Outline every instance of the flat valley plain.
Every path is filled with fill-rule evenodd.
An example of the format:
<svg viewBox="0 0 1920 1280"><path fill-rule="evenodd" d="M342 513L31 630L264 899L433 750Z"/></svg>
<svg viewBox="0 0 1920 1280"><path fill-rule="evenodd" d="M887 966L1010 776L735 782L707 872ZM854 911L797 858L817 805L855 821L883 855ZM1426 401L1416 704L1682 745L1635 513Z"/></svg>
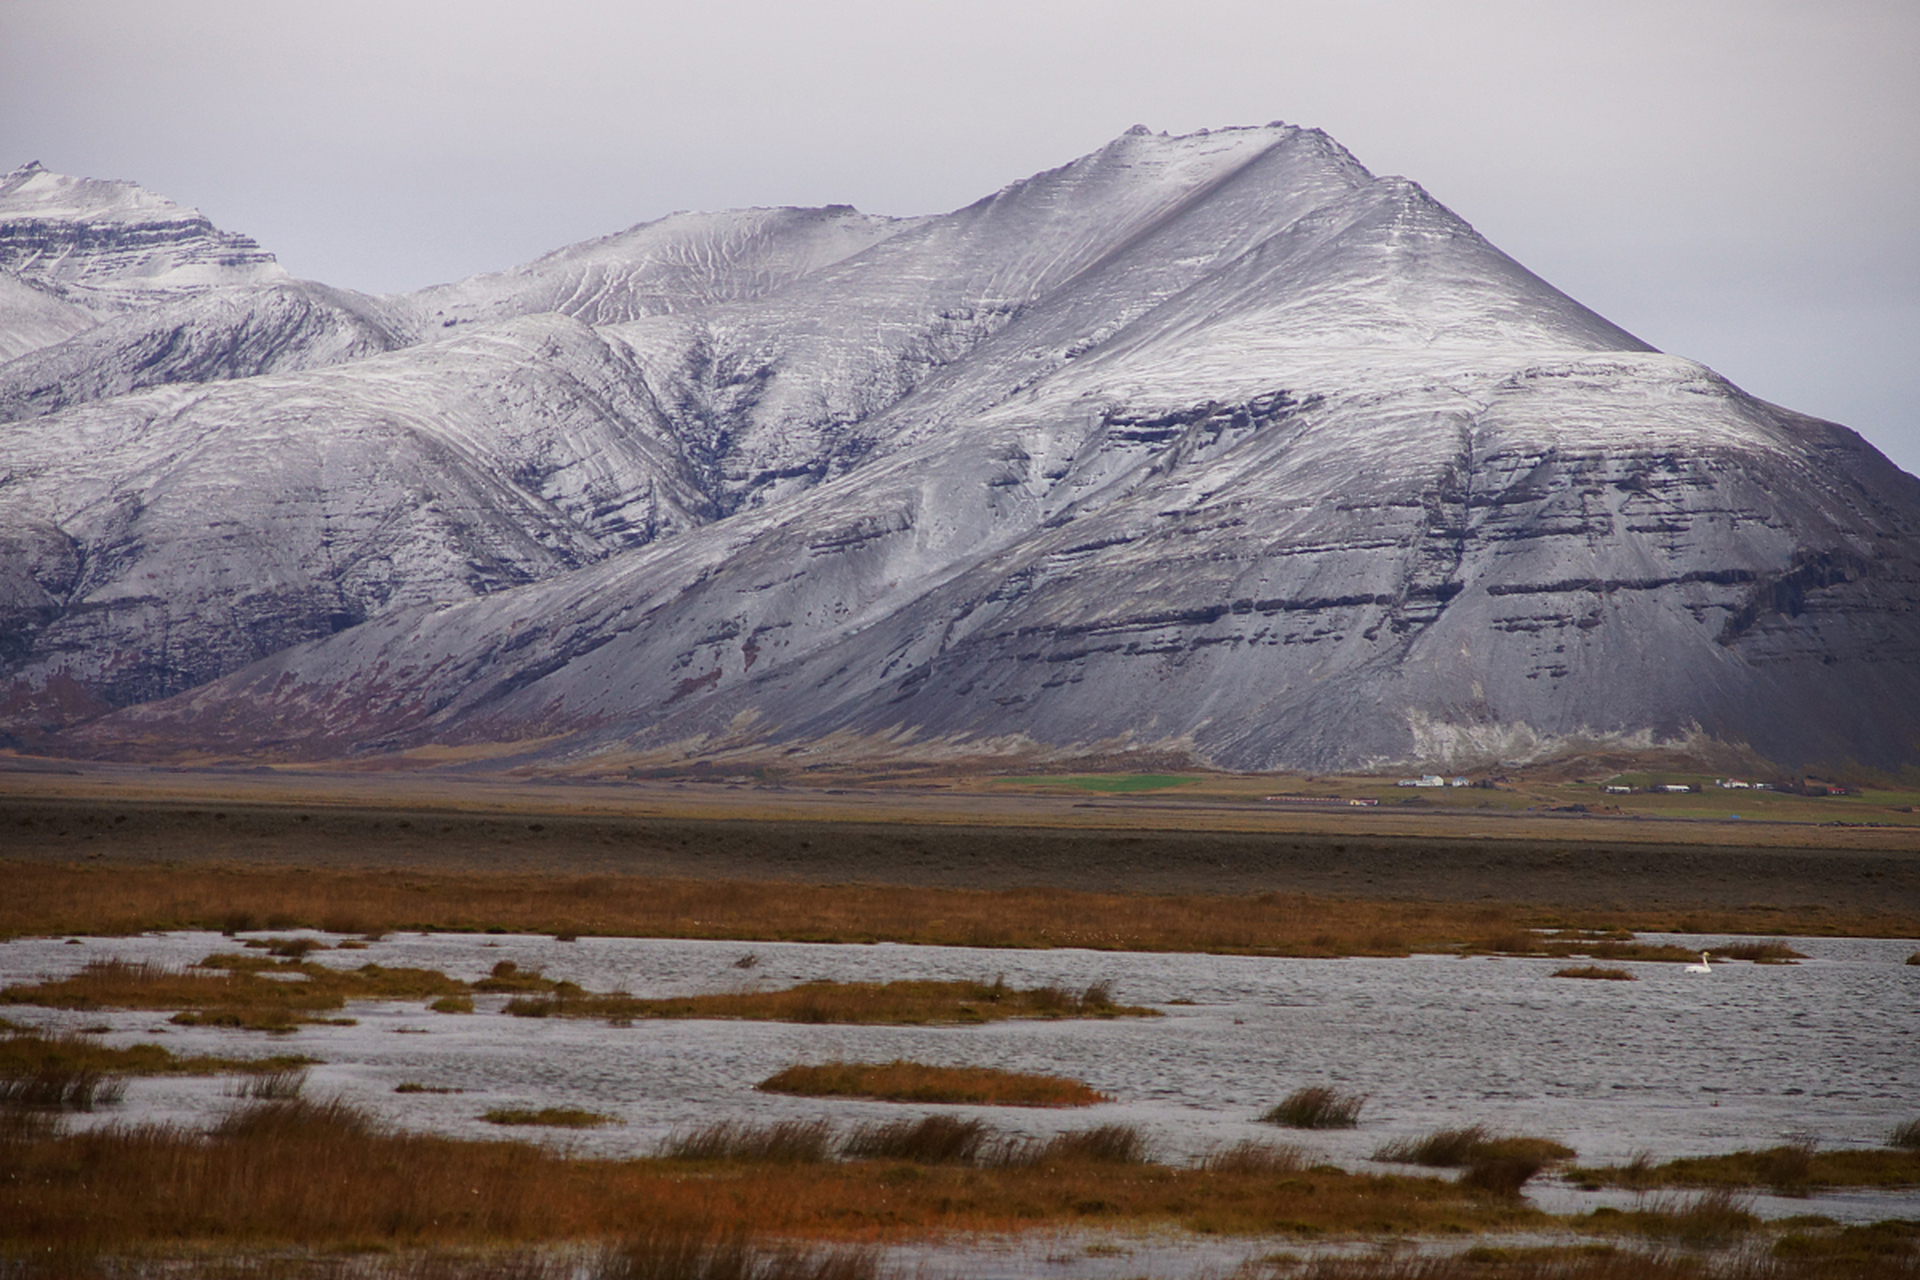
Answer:
<svg viewBox="0 0 1920 1280"><path fill-rule="evenodd" d="M426 920L446 927L589 928L593 896L622 881L766 887L768 902L856 887L972 894L1034 889L1120 898L1285 895L1354 902L1519 908L1527 923L1648 930L1920 936L1920 829L1899 795L1813 799L1753 792L1639 797L1640 812L1602 812L1597 785L1551 780L1419 792L1376 779L1172 776L1003 779L977 776L827 786L663 778L630 781L533 779L422 771L219 770L82 764L0 758L0 857L16 886L57 868L180 874L220 870L265 889L324 877L337 886L361 873L420 875L421 894L465 884L582 886L579 919ZM0 905L0 933L101 929L109 919L32 920L19 893ZM1271 794L1375 796L1378 807L1325 810L1270 801ZM129 875L87 880L106 896ZM1055 944L1103 945L1093 931ZM1704 817L1741 806L1753 817Z"/></svg>

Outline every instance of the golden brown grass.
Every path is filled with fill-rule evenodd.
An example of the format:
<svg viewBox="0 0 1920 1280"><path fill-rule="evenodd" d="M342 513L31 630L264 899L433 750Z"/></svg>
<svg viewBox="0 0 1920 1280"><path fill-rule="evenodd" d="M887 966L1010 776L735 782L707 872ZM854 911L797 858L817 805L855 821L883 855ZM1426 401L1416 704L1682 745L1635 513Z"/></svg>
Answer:
<svg viewBox="0 0 1920 1280"><path fill-rule="evenodd" d="M46 1035L28 1030L15 1030L0 1036L0 1078L19 1078L50 1071L92 1071L107 1075L135 1076L168 1075L270 1074L298 1069L318 1060L300 1055L278 1055L256 1058L234 1058L215 1056L178 1057L161 1046L149 1042L114 1048L83 1034Z"/></svg>
<svg viewBox="0 0 1920 1280"><path fill-rule="evenodd" d="M548 1107L544 1108L493 1108L483 1113L481 1119L496 1125L571 1128L590 1128L620 1123L613 1117L581 1108Z"/></svg>
<svg viewBox="0 0 1920 1280"><path fill-rule="evenodd" d="M1840 1277L1873 1277L1894 1274L1893 1267L1904 1264L1908 1276L1920 1274L1920 1222L1910 1220L1790 1231L1775 1242L1770 1252L1774 1260L1822 1268L1825 1273Z"/></svg>
<svg viewBox="0 0 1920 1280"><path fill-rule="evenodd" d="M1388 1143L1377 1149L1372 1158L1379 1161L1416 1164L1431 1167L1463 1168L1483 1159L1531 1159L1543 1162L1571 1159L1576 1154L1573 1149L1550 1139L1519 1135L1497 1136L1480 1124L1457 1129L1438 1130L1421 1138Z"/></svg>
<svg viewBox="0 0 1920 1280"><path fill-rule="evenodd" d="M117 960L94 961L70 977L0 989L0 1004L26 1004L65 1009L123 1008L184 1011L174 1020L188 1025L215 1025L274 1031L291 1030L302 1022L329 1021L322 1015L342 1007L347 999L396 999L465 994L466 985L432 970L364 965L354 970L340 970L301 960L279 960L263 955L216 954L185 970Z"/></svg>
<svg viewBox="0 0 1920 1280"><path fill-rule="evenodd" d="M1815 1187L1920 1186L1920 1150L1894 1148L1820 1151L1810 1144L1798 1143L1760 1150L1745 1150L1713 1156L1687 1157L1656 1164L1641 1159L1619 1166L1581 1167L1568 1170L1569 1178L1593 1186L1619 1186L1637 1189L1669 1187L1744 1188L1764 1187L1783 1194L1802 1194Z"/></svg>
<svg viewBox="0 0 1920 1280"><path fill-rule="evenodd" d="M1198 1161L1198 1167L1212 1171L1263 1174L1299 1173L1305 1170L1314 1162L1304 1148L1292 1144L1243 1141L1209 1152Z"/></svg>
<svg viewBox="0 0 1920 1280"><path fill-rule="evenodd" d="M832 1126L824 1120L800 1121L792 1120L760 1125L722 1119L672 1136L662 1145L661 1157L668 1160L714 1162L745 1162L779 1165L819 1163L830 1159L834 1142Z"/></svg>
<svg viewBox="0 0 1920 1280"><path fill-rule="evenodd" d="M473 984L472 990L490 993L557 993L563 996L576 996L584 994L580 988L568 982L548 979L537 969L522 969L512 960L501 960L493 966L489 976Z"/></svg>
<svg viewBox="0 0 1920 1280"><path fill-rule="evenodd" d="M706 881L611 875L137 867L103 869L20 861L0 865L10 891L0 902L0 937L73 933L114 935L187 928L220 929L236 918L359 933L405 930L525 932L752 940L895 941L941 945L1212 952L1301 956L1398 955L1513 939L1528 953L1542 949L1531 925L1578 926L1588 932L1562 941L1596 938L1613 949L1580 948L1596 958L1693 958L1676 948L1617 955L1616 917L1483 903L1362 901L1273 892L1238 895L1110 894L1037 887L992 891L929 887ZM1913 914L1840 920L1823 912L1801 919L1766 910L1697 912L1684 919L1648 914L1644 927L1733 933L1786 931L1901 936L1912 931Z"/></svg>
<svg viewBox="0 0 1920 1280"><path fill-rule="evenodd" d="M1776 964L1791 963L1808 957L1781 941L1746 941L1725 943L1713 951L1716 958L1748 961L1763 964Z"/></svg>
<svg viewBox="0 0 1920 1280"><path fill-rule="evenodd" d="M904 1239L945 1231L1013 1232L1059 1225L1174 1225L1194 1230L1239 1233L1457 1232L1529 1227L1548 1221L1535 1210L1434 1179L1310 1171L1288 1176L1104 1161L1111 1144L1054 1142L1031 1164L996 1167L899 1165L884 1160L790 1166L722 1165L707 1169L677 1161L588 1159L510 1142L477 1142L392 1132L342 1102L257 1103L206 1136L168 1127L112 1128L64 1136L26 1136L0 1144L0 1249L22 1250L56 1243L115 1249L218 1241L227 1245L379 1248L470 1243L496 1246L612 1237L676 1222L728 1222L753 1235L854 1240Z"/></svg>
<svg viewBox="0 0 1920 1280"><path fill-rule="evenodd" d="M1574 1224L1596 1232L1639 1235L1698 1248L1721 1247L1757 1229L1761 1221L1751 1211L1751 1203L1727 1188L1716 1188L1686 1199L1650 1200L1631 1209L1600 1208L1574 1219Z"/></svg>
<svg viewBox="0 0 1920 1280"><path fill-rule="evenodd" d="M1592 965L1564 967L1555 971L1551 976L1564 978L1616 981L1632 981L1637 980L1634 974L1624 969Z"/></svg>
<svg viewBox="0 0 1920 1280"><path fill-rule="evenodd" d="M922 1117L860 1127L842 1144L842 1154L849 1159L892 1160L923 1164L960 1164L977 1162L1000 1145L998 1135L982 1120L937 1113Z"/></svg>
<svg viewBox="0 0 1920 1280"><path fill-rule="evenodd" d="M863 1248L799 1248L789 1244L770 1247L756 1242L736 1229L708 1225L655 1228L604 1248L589 1274L590 1280L878 1280L880 1261L872 1250ZM560 1280L560 1276L573 1274L556 1268L533 1275L514 1275L511 1280Z"/></svg>
<svg viewBox="0 0 1920 1280"><path fill-rule="evenodd" d="M886 1101L1039 1107L1067 1107L1093 1105L1109 1099L1083 1082L1064 1077L1021 1073L985 1067L935 1066L903 1060L884 1063L835 1062L790 1066L754 1086L761 1091L807 1096L861 1097Z"/></svg>
<svg viewBox="0 0 1920 1280"><path fill-rule="evenodd" d="M522 1017L697 1018L892 1025L969 1024L1016 1018L1092 1018L1159 1016L1155 1009L1115 1004L1108 984L1095 984L1076 994L1056 987L1014 988L1003 983L918 981L879 983L811 982L787 989L656 999L593 993L502 960L489 977L470 986L433 970L365 965L347 971L308 962L243 954L216 954L185 970L116 960L96 961L72 977L0 989L0 1003L74 1009L118 1008L179 1009L175 1023L289 1032L302 1023L345 1021L324 1017L350 999L433 999L430 1008L447 1013L472 1012L470 990L533 993L508 1000L506 1012Z"/></svg>
<svg viewBox="0 0 1920 1280"><path fill-rule="evenodd" d="M1296 1090L1259 1117L1263 1122L1301 1129L1351 1128L1357 1125L1359 1113L1366 1100L1365 1094L1344 1094L1326 1086L1309 1086Z"/></svg>
<svg viewBox="0 0 1920 1280"><path fill-rule="evenodd" d="M519 998L508 1002L505 1011L518 1016L600 1017L615 1020L667 1018L736 1019L822 1024L914 1025L973 1024L1017 1018L1093 1018L1160 1016L1152 1008L1116 1005L1103 984L1076 994L1053 987L1013 988L1002 982L904 980L882 983L840 983L823 980L770 991L744 991L647 1000L623 995L573 995L557 990L551 996Z"/></svg>

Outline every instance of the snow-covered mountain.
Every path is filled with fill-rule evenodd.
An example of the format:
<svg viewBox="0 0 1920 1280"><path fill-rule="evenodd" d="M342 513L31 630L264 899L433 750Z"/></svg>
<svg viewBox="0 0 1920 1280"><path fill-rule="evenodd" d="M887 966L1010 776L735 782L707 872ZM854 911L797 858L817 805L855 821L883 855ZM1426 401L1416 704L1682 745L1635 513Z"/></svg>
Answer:
<svg viewBox="0 0 1920 1280"><path fill-rule="evenodd" d="M284 269L249 237L216 229L203 215L127 181L106 181L55 174L33 161L0 177L0 269L12 278L67 293L82 305L111 309L232 285L265 283L288 278Z"/></svg>
<svg viewBox="0 0 1920 1280"><path fill-rule="evenodd" d="M5 717L16 738L84 751L203 749L321 757L439 743L493 744L549 765L603 767L715 754L790 761L1158 753L1242 768L1518 758L1577 743L1713 738L1781 761L1903 762L1920 754L1920 486L1847 430L1754 400L1698 364L1657 352L1527 272L1407 180L1376 177L1320 132L1275 125L1171 138L1136 128L1099 151L944 216L889 221L838 208L672 216L493 275L382 300L286 281L238 280L73 327L0 291L0 332L49 335L1 368L0 611ZM38 305L45 279L9 278Z"/></svg>

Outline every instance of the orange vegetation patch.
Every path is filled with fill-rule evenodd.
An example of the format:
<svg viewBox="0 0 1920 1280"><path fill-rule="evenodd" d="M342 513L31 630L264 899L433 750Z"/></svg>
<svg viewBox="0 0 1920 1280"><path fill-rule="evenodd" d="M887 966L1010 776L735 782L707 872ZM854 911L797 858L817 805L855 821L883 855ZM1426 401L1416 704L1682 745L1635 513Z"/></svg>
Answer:
<svg viewBox="0 0 1920 1280"><path fill-rule="evenodd" d="M734 992L661 999L644 999L621 995L575 995L559 990L549 996L511 1000L505 1011L518 1016L602 1017L615 1020L643 1018L734 1019L823 1024L910 1025L981 1023L1018 1018L1109 1018L1123 1016L1159 1016L1155 1009L1114 1004L1107 986L1098 983L1077 994L1054 987L1013 988L998 980L991 984L966 981L902 980L883 983L839 983L822 979L779 990Z"/></svg>
<svg viewBox="0 0 1920 1280"><path fill-rule="evenodd" d="M69 1009L177 1009L186 1011L175 1020L193 1024L227 1025L268 1030L289 1030L299 1023L321 1021L323 1013L339 1009L347 999L401 999L464 994L466 985L432 970L364 965L354 970L340 970L305 961L279 961L263 955L217 954L185 969L116 960L95 961L71 977L0 989L0 1004L20 1004Z"/></svg>
<svg viewBox="0 0 1920 1280"><path fill-rule="evenodd" d="M1209 952L1301 956L1394 955L1461 948L1543 950L1536 925L1579 926L1578 934L1546 935L1561 951L1613 959L1644 958L1615 952L1626 943L1615 914L1553 912L1500 903L1352 900L1270 891L1237 895L1105 893L1049 888L990 890L866 884L825 885L592 874L139 866L101 868L18 860L0 865L9 892L0 901L0 937L70 933L105 935L184 929L318 928L340 933L503 930L552 934L858 942L887 940L935 945ZM1758 909L1749 911L1642 912L1638 927L1683 932L1845 932L1875 936L1907 936L1914 930L1913 912L1839 921L1817 911L1801 920Z"/></svg>
<svg viewBox="0 0 1920 1280"><path fill-rule="evenodd" d="M1112 1162L1059 1143L1035 1163L1005 1168L918 1164L907 1178L893 1161L694 1167L683 1161L590 1159L509 1141L476 1142L391 1131L345 1103L290 1101L254 1104L204 1135L170 1127L111 1127L59 1137L27 1136L0 1145L0 1245L16 1251L48 1246L126 1249L149 1244L179 1250L195 1244L370 1248L585 1240L631 1234L666 1224L723 1223L740 1232L797 1239L906 1239L941 1232L1014 1232L1067 1225L1163 1225L1227 1233L1451 1233L1536 1227L1551 1220L1534 1209L1435 1179L1313 1170L1289 1176Z"/></svg>
<svg viewBox="0 0 1920 1280"><path fill-rule="evenodd" d="M1045 1107L1085 1106L1110 1100L1081 1081L1064 1077L1020 1073L985 1067L942 1067L901 1060L878 1064L843 1062L791 1066L756 1085L761 1091L809 1096L865 1097L885 1101Z"/></svg>
<svg viewBox="0 0 1920 1280"><path fill-rule="evenodd" d="M1633 981L1637 980L1634 974L1621 968L1590 965L1583 966L1569 966L1556 970L1551 976L1559 978L1566 978L1617 981Z"/></svg>
<svg viewBox="0 0 1920 1280"><path fill-rule="evenodd" d="M80 1032L49 1035L26 1029L12 1029L0 1034L0 1081L53 1074L90 1072L118 1076L257 1074L281 1072L311 1064L317 1060L296 1054L256 1058L234 1058L214 1056L179 1057L160 1045L145 1042L116 1048Z"/></svg>

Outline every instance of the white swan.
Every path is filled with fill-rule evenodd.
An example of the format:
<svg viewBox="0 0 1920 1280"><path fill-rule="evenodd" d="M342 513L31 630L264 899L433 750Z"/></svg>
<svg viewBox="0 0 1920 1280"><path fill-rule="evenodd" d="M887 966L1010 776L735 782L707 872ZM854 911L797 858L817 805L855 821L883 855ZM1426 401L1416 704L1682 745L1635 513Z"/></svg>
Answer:
<svg viewBox="0 0 1920 1280"><path fill-rule="evenodd" d="M1711 969L1708 960L1709 953L1703 950L1700 963L1687 965L1685 971L1691 973L1710 973Z"/></svg>

